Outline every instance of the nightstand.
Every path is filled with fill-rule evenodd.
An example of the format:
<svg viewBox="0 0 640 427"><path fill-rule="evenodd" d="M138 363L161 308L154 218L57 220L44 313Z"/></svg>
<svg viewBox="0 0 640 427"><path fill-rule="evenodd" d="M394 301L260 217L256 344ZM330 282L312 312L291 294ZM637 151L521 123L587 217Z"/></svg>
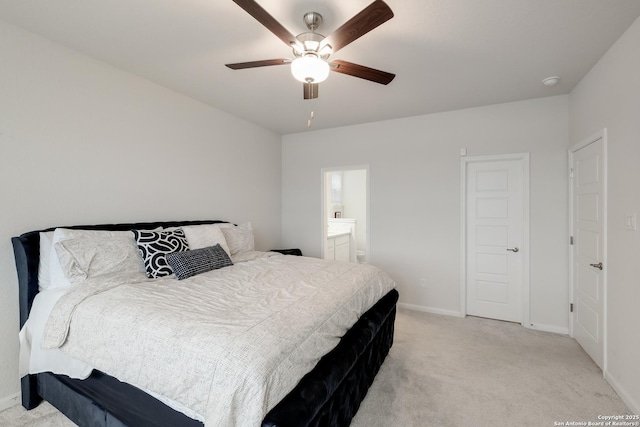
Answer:
<svg viewBox="0 0 640 427"><path fill-rule="evenodd" d="M300 249L294 248L296 249L271 249L272 252L277 252L286 255L302 256L302 252Z"/></svg>

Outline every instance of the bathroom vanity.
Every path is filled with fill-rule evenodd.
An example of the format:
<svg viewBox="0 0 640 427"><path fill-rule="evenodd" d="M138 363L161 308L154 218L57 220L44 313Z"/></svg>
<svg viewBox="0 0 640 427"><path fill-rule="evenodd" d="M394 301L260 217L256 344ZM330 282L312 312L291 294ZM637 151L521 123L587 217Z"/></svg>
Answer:
<svg viewBox="0 0 640 427"><path fill-rule="evenodd" d="M347 218L331 218L328 220L327 239L325 247L325 259L330 259L349 262L357 262L356 251L356 220Z"/></svg>

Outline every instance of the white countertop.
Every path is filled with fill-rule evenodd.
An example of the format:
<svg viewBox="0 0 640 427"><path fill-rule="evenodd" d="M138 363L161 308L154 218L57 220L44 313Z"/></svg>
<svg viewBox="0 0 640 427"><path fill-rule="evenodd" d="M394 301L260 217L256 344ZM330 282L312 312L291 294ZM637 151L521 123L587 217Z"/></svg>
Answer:
<svg viewBox="0 0 640 427"><path fill-rule="evenodd" d="M327 236L327 238L332 238L339 237L345 235L349 235L350 233L350 231L340 231L342 232L337 232L329 233Z"/></svg>

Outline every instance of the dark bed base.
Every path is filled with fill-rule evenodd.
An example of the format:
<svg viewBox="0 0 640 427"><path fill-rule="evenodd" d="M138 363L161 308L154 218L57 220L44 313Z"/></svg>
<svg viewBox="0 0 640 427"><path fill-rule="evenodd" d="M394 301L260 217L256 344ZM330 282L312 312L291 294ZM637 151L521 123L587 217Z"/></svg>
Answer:
<svg viewBox="0 0 640 427"><path fill-rule="evenodd" d="M358 409L393 343L395 317L398 294L397 290L392 290L367 311L343 337L335 348L321 359L311 372L304 376L298 385L278 404L268 413L263 422L263 427L324 426L348 426Z"/></svg>
<svg viewBox="0 0 640 427"><path fill-rule="evenodd" d="M303 377L297 386L269 412L262 423L263 427L314 426L343 426L348 425L358 409L393 343L394 325L398 292L392 290L363 315L343 337L335 348L321 359L313 370ZM141 390L96 370L87 380L78 380L50 373L24 376L21 380L22 390L22 404L27 410L36 407L44 398L79 426L132 427L195 427L204 425L172 409ZM25 322L38 289L37 277L39 254L39 230L12 238L14 249L20 289L20 311L21 327ZM66 227L73 228L107 230L127 230L135 228L149 228L214 223L222 221L183 221L179 222L166 222L100 225Z"/></svg>

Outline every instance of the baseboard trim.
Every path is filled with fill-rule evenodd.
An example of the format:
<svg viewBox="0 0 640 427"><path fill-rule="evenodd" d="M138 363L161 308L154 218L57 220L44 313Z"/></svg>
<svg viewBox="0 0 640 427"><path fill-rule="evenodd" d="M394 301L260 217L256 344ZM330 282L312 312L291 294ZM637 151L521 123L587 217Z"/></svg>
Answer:
<svg viewBox="0 0 640 427"><path fill-rule="evenodd" d="M610 374L609 371L605 371L604 376L605 380L610 384L622 400L629 408L632 414L640 414L640 404L635 399L634 400L626 390L615 377Z"/></svg>
<svg viewBox="0 0 640 427"><path fill-rule="evenodd" d="M14 395L10 395L6 397L0 399L0 411L2 411L9 408L14 406L20 403L20 393L15 393Z"/></svg>
<svg viewBox="0 0 640 427"><path fill-rule="evenodd" d="M434 314L450 316L462 318L465 317L458 311L442 309L418 305L398 302L397 305L398 307L414 311L424 312ZM569 333L568 328L542 324L532 324L528 325L523 325L527 328L540 331L568 335Z"/></svg>
<svg viewBox="0 0 640 427"><path fill-rule="evenodd" d="M404 303L397 303L398 307L414 311L426 312L426 313L442 315L457 317L463 317L459 311L447 310L436 308L417 305Z"/></svg>
<svg viewBox="0 0 640 427"><path fill-rule="evenodd" d="M569 329L566 327L561 327L553 325L538 324L523 325L528 328L539 331L548 332L566 335L569 335Z"/></svg>

